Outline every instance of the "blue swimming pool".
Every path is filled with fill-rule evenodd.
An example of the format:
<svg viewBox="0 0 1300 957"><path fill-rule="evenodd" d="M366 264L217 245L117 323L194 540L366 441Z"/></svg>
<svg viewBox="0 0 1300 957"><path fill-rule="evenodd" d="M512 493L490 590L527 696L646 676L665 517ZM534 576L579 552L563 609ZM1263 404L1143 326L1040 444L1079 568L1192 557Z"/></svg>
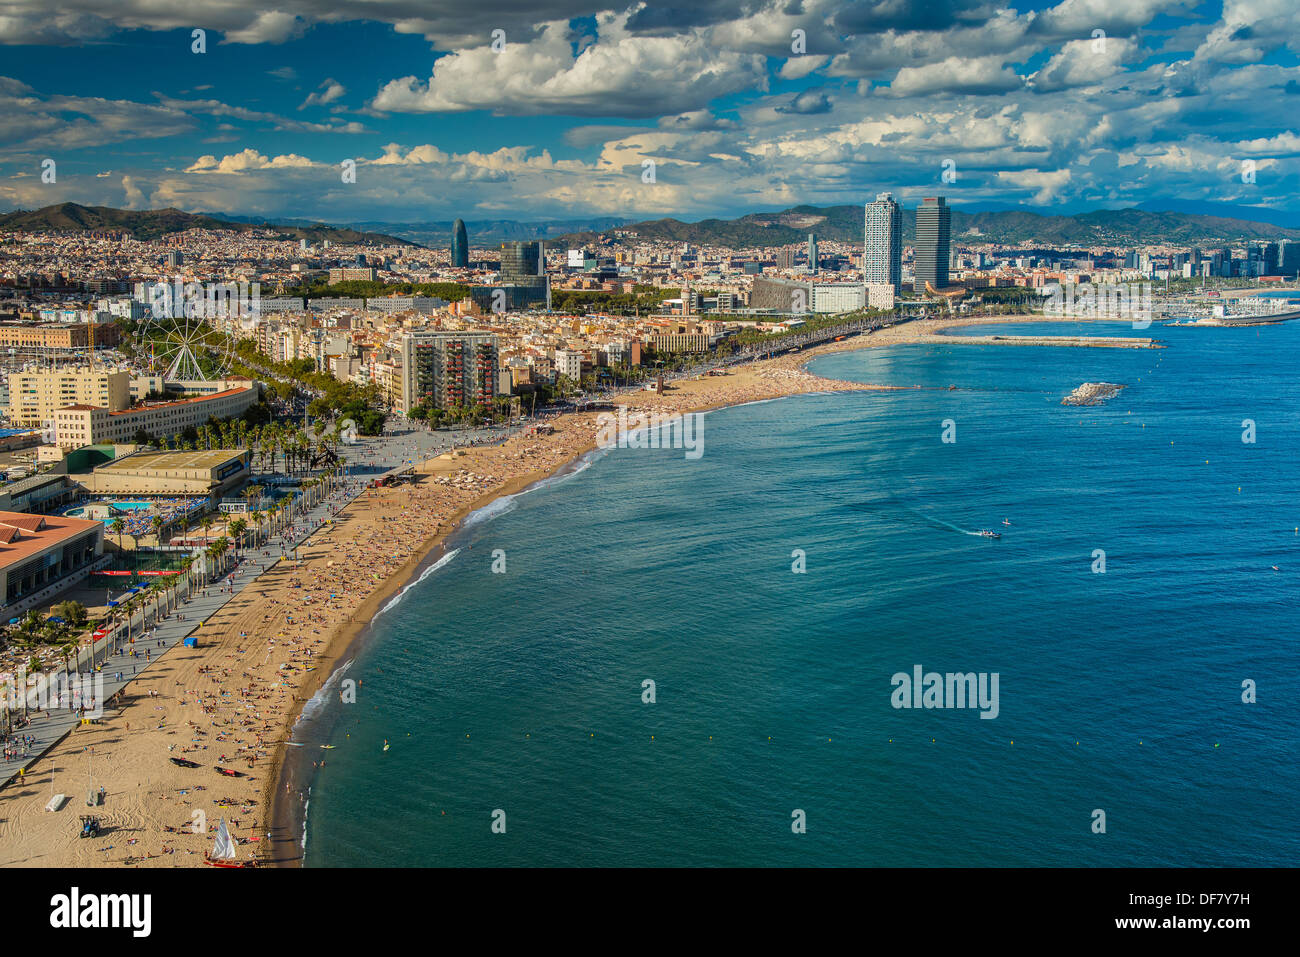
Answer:
<svg viewBox="0 0 1300 957"><path fill-rule="evenodd" d="M146 511L153 507L151 503L140 501L106 501L95 504L109 506L116 510L127 512L137 512ZM87 507L83 506L67 510L63 513L71 517L82 517L85 513Z"/></svg>

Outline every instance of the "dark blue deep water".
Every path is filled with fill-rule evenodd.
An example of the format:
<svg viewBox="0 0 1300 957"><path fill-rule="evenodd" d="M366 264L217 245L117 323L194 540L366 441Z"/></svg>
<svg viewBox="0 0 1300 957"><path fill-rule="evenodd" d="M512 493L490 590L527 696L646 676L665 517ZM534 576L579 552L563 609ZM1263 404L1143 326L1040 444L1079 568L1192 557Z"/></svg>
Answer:
<svg viewBox="0 0 1300 957"><path fill-rule="evenodd" d="M1237 329L1056 325L1055 332L1159 336L1163 351L949 345L862 351L817 359L810 368L828 377L929 388L795 397L707 414L702 459L671 450L613 450L573 474L517 497L461 534L457 553L379 617L346 675L363 682L354 706L326 697L329 765L311 781L307 865L516 865L1267 866L1300 864L1297 640L1300 570L1300 325ZM913 670L999 674L999 715L990 721L971 709L894 709L890 676ZM1059 400L1084 380L1128 385L1104 407L1063 407ZM493 549L505 550L506 574L491 573ZM493 810L505 811L506 834L491 832ZM806 813L807 833L791 833L794 810ZM1242 703L1245 680L1257 684L1257 704ZM1106 812L1106 833L1092 833L1094 809ZM806 554L806 574L792 573L793 550ZM999 542L969 534L987 526L1004 533ZM655 681L656 703L642 703L644 680ZM941 442L944 420L955 422L956 443ZM1255 422L1256 442L1243 443L1244 419Z"/></svg>

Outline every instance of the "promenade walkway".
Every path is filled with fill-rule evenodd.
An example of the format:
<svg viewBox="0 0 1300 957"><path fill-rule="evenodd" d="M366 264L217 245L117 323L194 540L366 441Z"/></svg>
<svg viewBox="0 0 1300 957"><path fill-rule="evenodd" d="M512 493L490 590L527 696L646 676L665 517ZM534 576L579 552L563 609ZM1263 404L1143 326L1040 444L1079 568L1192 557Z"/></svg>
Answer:
<svg viewBox="0 0 1300 957"><path fill-rule="evenodd" d="M294 515L287 527L246 553L237 564L205 583L192 580L189 594L184 586L174 608L145 631L145 609L132 616L133 646L127 640L127 625L121 622L113 633L95 643L96 668L102 680L102 700L93 704L112 710L108 702L196 630L201 647L204 638L200 624L249 587L256 588L257 579L323 526L333 510L346 505L363 493L373 479L393 469L439 452L441 444L437 435L418 430L390 433L348 447L348 463L338 489L306 512ZM29 724L14 729L14 739L34 739L21 755L0 761L0 788L6 787L81 723L76 708L83 703L70 693L57 709L28 710ZM89 673L91 648L86 647L78 658L87 683L79 685L75 666L65 687L74 692L85 686L88 695L97 684ZM74 805L85 800L86 795L68 795ZM24 715L20 703L13 712L16 720ZM114 648L104 661L104 642ZM259 556L264 549L273 552L269 559ZM88 699L84 704L88 710L93 706Z"/></svg>

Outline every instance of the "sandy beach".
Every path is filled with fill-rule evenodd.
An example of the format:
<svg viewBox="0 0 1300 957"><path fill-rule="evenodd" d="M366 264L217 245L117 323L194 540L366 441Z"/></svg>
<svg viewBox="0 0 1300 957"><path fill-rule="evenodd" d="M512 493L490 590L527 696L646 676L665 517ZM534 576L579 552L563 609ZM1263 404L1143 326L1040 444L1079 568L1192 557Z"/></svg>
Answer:
<svg viewBox="0 0 1300 957"><path fill-rule="evenodd" d="M419 464L413 483L365 492L299 550L299 561L281 561L204 624L199 648L174 647L129 688L119 709L105 710L102 723L80 727L29 768L24 780L0 791L0 864L11 867L200 866L219 818L225 818L238 845L238 858L286 863L296 856L296 836L271 826L276 799L290 800L278 775L295 719L384 601L410 580L433 550L471 512L549 476L595 446L598 413L586 411L553 418L550 434L518 434L500 445L449 453ZM804 371L804 364L819 354L937 340L940 328L984 322L1041 321L1043 317L923 320L788 356L738 367L723 375L677 381L663 396L644 391L624 398L630 412L684 413L803 393L898 388L827 380ZM95 810L106 830L97 838L79 839L79 816L91 784L108 792L104 805ZM52 792L71 796L58 813L44 810ZM310 761L328 761L330 751L317 749ZM177 767L170 758L194 761L200 768ZM219 767L241 772L239 778L216 772Z"/></svg>

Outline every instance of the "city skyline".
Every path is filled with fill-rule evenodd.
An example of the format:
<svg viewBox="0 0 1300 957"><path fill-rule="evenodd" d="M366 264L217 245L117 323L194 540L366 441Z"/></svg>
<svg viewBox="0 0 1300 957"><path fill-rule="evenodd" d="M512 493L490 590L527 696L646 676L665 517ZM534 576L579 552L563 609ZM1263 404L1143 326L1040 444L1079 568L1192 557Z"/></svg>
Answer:
<svg viewBox="0 0 1300 957"><path fill-rule="evenodd" d="M1130 206L1143 202L1233 204L1296 213L1300 145L1285 106L1300 90L1296 10L1281 2L1180 3L1146 0L1116 12L1076 0L991 7L956 1L935 10L923 4L714 4L687 14L644 5L603 7L568 3L478 11L407 3L322 5L299 0L272 14L238 3L163 14L126 2L104 5L92 21L50 20L42 6L17 0L0 28L6 56L0 96L12 121L0 136L0 209L36 208L64 201L127 208L162 208L324 220L528 219L602 215L703 218L794 206L849 203L888 189L908 205L942 190L953 206L1049 207L1063 211ZM120 70L123 55L155 65L148 73Z"/></svg>

